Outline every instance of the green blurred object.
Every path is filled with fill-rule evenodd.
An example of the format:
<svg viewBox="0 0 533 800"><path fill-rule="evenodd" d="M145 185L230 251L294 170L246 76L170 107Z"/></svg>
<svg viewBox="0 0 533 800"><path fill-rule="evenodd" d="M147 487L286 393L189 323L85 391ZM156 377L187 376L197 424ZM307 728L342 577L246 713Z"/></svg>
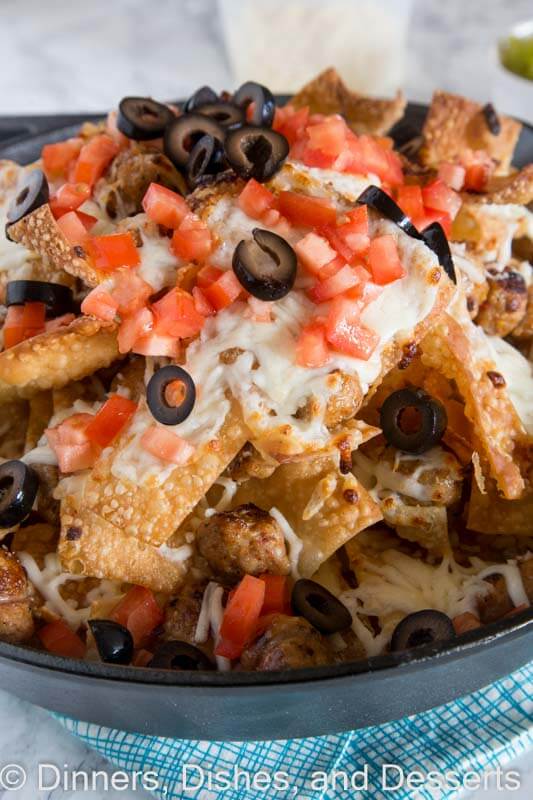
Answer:
<svg viewBox="0 0 533 800"><path fill-rule="evenodd" d="M523 37L510 36L506 39L501 41L499 47L501 61L504 67L510 71L522 77L533 81L533 34Z"/></svg>

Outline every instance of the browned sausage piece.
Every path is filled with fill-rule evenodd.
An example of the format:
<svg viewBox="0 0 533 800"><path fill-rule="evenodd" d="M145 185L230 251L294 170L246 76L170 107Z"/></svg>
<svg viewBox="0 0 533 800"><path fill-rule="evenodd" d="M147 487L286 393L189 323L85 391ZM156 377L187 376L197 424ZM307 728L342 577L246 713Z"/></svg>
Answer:
<svg viewBox="0 0 533 800"><path fill-rule="evenodd" d="M34 627L29 597L29 587L26 574L22 566L16 557L5 549L0 548L0 639L12 643L20 643L29 639L33 635Z"/></svg>
<svg viewBox="0 0 533 800"><path fill-rule="evenodd" d="M165 155L158 151L144 151L141 145L135 145L121 153L115 158L106 176L106 180L96 187L96 198L105 208L110 218L115 219L132 215L142 211L142 200L151 182L158 183L178 192L184 188L183 179Z"/></svg>
<svg viewBox="0 0 533 800"><path fill-rule="evenodd" d="M179 594L171 599L165 610L164 631L163 635L165 639L184 641L196 646L195 634L201 609L203 596L206 584L192 584L182 587Z"/></svg>
<svg viewBox="0 0 533 800"><path fill-rule="evenodd" d="M485 624L498 620L514 609L513 604L508 594L505 578L496 574L487 579L492 585L492 591L484 597L478 600L478 609L481 622ZM518 563L525 591L530 601L533 602L533 558Z"/></svg>
<svg viewBox="0 0 533 800"><path fill-rule="evenodd" d="M241 669L248 671L274 671L323 665L334 662L335 658L325 638L304 617L292 617L279 614L274 616L270 625L260 637L246 648L241 655L240 664Z"/></svg>
<svg viewBox="0 0 533 800"><path fill-rule="evenodd" d="M269 513L250 503L239 506L233 510L216 514L209 518L197 531L196 540L199 551L207 561L214 574L225 582L234 583L241 579L245 574L258 575L266 572L283 575L288 574L290 567L283 534L278 524Z"/></svg>
<svg viewBox="0 0 533 800"><path fill-rule="evenodd" d="M525 281L520 273L510 270L505 270L501 275L488 278L489 291L486 300L481 304L476 321L484 330L489 335L507 336L520 323L526 312L527 302L527 290Z"/></svg>

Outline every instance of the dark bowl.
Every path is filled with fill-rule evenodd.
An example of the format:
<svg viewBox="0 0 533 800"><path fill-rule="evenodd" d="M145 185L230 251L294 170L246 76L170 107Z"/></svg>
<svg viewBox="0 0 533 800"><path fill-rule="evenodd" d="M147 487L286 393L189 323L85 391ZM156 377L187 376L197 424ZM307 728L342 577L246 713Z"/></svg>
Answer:
<svg viewBox="0 0 533 800"><path fill-rule="evenodd" d="M533 609L529 609L450 641L401 653L379 656L352 663L277 673L223 673L171 672L108 665L62 658L24 647L0 643L0 671L2 687L30 702L82 720L126 730L164 736L210 740L258 740L314 736L376 725L429 709L479 689L533 659ZM27 163L38 158L43 144L73 135L81 121L100 117L85 115L61 117L13 117L0 119L0 157ZM419 132L428 108L410 103L404 120L392 130L397 143L403 143ZM533 128L525 125L516 152L516 166L533 162Z"/></svg>

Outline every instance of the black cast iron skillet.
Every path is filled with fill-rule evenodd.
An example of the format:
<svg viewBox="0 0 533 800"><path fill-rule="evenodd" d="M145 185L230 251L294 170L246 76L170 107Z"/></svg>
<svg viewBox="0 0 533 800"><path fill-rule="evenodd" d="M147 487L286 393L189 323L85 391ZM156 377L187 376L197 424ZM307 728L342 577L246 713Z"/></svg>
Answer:
<svg viewBox="0 0 533 800"><path fill-rule="evenodd" d="M107 665L62 658L24 647L0 643L0 687L38 705L83 720L122 729L156 735L212 740L256 740L313 736L380 724L443 704L478 689L533 660L533 609L528 610L468 633L454 641L421 647L404 653L384 655L352 663L275 673L223 673L173 672ZM0 157L27 163L39 157L42 145L74 134L81 121L100 117L83 116L0 118ZM392 131L397 142L401 144L419 132L427 109L422 105L409 104L405 118ZM516 166L533 162L533 128L524 126L515 157Z"/></svg>

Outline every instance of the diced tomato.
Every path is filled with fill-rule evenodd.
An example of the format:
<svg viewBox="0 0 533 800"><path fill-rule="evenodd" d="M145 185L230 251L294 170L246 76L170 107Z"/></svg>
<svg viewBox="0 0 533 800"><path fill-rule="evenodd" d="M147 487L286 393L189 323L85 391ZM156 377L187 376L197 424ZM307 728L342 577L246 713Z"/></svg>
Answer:
<svg viewBox="0 0 533 800"><path fill-rule="evenodd" d="M85 431L87 437L91 441L103 448L107 447L129 423L137 408L136 403L120 395L113 395L109 397L89 423Z"/></svg>
<svg viewBox="0 0 533 800"><path fill-rule="evenodd" d="M361 310L376 299L380 295L384 288L374 283L370 280L370 276L367 272L367 279L362 278L360 283L352 289L347 292L345 296L351 299L356 300L359 308ZM363 267L355 269L366 272Z"/></svg>
<svg viewBox="0 0 533 800"><path fill-rule="evenodd" d="M8 308L3 329L3 334L4 348L7 349L16 345L23 341L41 333L45 330L45 322L46 308L44 304L39 302L28 302L21 306L17 306L13 305Z"/></svg>
<svg viewBox="0 0 533 800"><path fill-rule="evenodd" d="M71 246L80 246L84 249L88 247L90 240L90 236L77 211L71 211L64 214L57 219L57 225Z"/></svg>
<svg viewBox="0 0 533 800"><path fill-rule="evenodd" d="M118 333L118 345L120 353L126 353L133 349L138 352L137 346L143 337L152 332L154 325L154 315L148 308L144 307L130 315L125 317L121 322Z"/></svg>
<svg viewBox="0 0 533 800"><path fill-rule="evenodd" d="M306 166L319 168L320 169L330 169L335 168L339 157L327 154L321 150L312 148L309 146L305 146L299 154L297 160L301 160Z"/></svg>
<svg viewBox="0 0 533 800"><path fill-rule="evenodd" d="M310 232L294 245L294 249L302 265L312 273L317 274L320 272L321 268L336 258L337 252L333 249L325 238L313 232Z"/></svg>
<svg viewBox="0 0 533 800"><path fill-rule="evenodd" d="M486 186L491 174L491 167L486 163L473 163L466 166L463 189L467 191L482 192Z"/></svg>
<svg viewBox="0 0 533 800"><path fill-rule="evenodd" d="M88 184L91 188L95 184L104 173L110 163L119 151L119 146L108 134L98 134L92 138L82 147L77 160L74 171L74 178L75 182L82 182Z"/></svg>
<svg viewBox="0 0 533 800"><path fill-rule="evenodd" d="M238 197L238 204L242 211L248 216L254 219L261 219L267 211L273 207L276 199L273 193L254 179L250 179Z"/></svg>
<svg viewBox="0 0 533 800"><path fill-rule="evenodd" d="M453 626L456 634L460 635L468 631L479 628L481 624L479 617L470 612L465 612L456 616L452 620Z"/></svg>
<svg viewBox="0 0 533 800"><path fill-rule="evenodd" d="M204 294L211 305L218 311L228 306L236 300L243 292L243 288L236 276L233 270L227 270L213 283L203 289Z"/></svg>
<svg viewBox="0 0 533 800"><path fill-rule="evenodd" d="M449 236L451 232L452 222L450 215L445 212L426 208L424 215L420 218L413 221L418 230L422 231L431 224L435 222L441 224L447 236Z"/></svg>
<svg viewBox="0 0 533 800"><path fill-rule="evenodd" d="M198 271L196 280L199 287L203 289L216 281L223 274L223 270L210 265L205 265Z"/></svg>
<svg viewBox="0 0 533 800"><path fill-rule="evenodd" d="M436 179L422 189L423 202L427 208L447 213L453 220L457 214L462 203L461 197L451 189L440 179Z"/></svg>
<svg viewBox="0 0 533 800"><path fill-rule="evenodd" d="M287 139L290 145L295 144L297 140L304 136L306 126L309 119L309 108L306 106L298 110L294 110L291 106L286 106L282 108L277 107L273 126L275 130L283 134Z"/></svg>
<svg viewBox="0 0 533 800"><path fill-rule="evenodd" d="M152 287L135 273L130 270L119 270L113 275L112 282L113 280L112 296L118 303L118 311L120 315L124 316L132 314L137 311L145 305L148 299L154 292Z"/></svg>
<svg viewBox="0 0 533 800"><path fill-rule="evenodd" d="M397 203L406 215L412 220L423 216L424 212L424 203L421 186L416 185L403 185L398 187L397 192Z"/></svg>
<svg viewBox="0 0 533 800"><path fill-rule="evenodd" d="M379 338L378 334L361 323L359 318L360 312L357 302L343 297L338 297L333 300L326 323L326 338L333 348L350 356L364 360L368 360L379 343Z"/></svg>
<svg viewBox="0 0 533 800"><path fill-rule="evenodd" d="M88 439L86 432L87 426L93 420L93 415L85 413L79 413L71 416L53 428L46 429L45 434L50 446L57 456L61 473L68 473L89 468L93 466L100 452L100 448Z"/></svg>
<svg viewBox="0 0 533 800"><path fill-rule="evenodd" d="M174 288L166 293L160 300L153 304L152 309L155 316L154 329L156 333L179 338L189 338L199 334L204 324L205 318L196 308L193 296L189 293L179 288Z"/></svg>
<svg viewBox="0 0 533 800"><path fill-rule="evenodd" d="M368 261L374 282L380 285L384 285L401 278L407 274L400 260L397 246L394 237L390 235L382 235L371 240L368 257Z"/></svg>
<svg viewBox="0 0 533 800"><path fill-rule="evenodd" d="M318 229L318 233L327 240L327 241L338 255L342 258L344 262L350 263L354 256L354 252L348 245L345 240L344 236L339 234L339 230L340 226L329 225Z"/></svg>
<svg viewBox="0 0 533 800"><path fill-rule="evenodd" d="M321 227L325 225L334 224L336 220L336 211L335 207L331 201L325 198L313 197L289 191L284 191L280 193L278 200L280 213L292 223L313 228Z"/></svg>
<svg viewBox="0 0 533 800"><path fill-rule="evenodd" d="M265 598L266 585L264 581L246 574L236 588L235 592L229 600L225 609L219 633L219 640L215 649L215 654L231 659L238 658L249 640L253 637Z"/></svg>
<svg viewBox="0 0 533 800"><path fill-rule="evenodd" d="M75 315L72 313L68 313L45 322L45 331L48 332L55 330L59 328L68 326L75 319Z"/></svg>
<svg viewBox="0 0 533 800"><path fill-rule="evenodd" d="M87 231L90 231L98 221L98 219L92 215L82 212L78 209L76 212L78 218L82 223Z"/></svg>
<svg viewBox="0 0 533 800"><path fill-rule="evenodd" d="M324 280L321 280L312 287L308 293L312 301L318 304L325 302L340 294L345 292L358 284L360 279L354 269L345 263L337 272Z"/></svg>
<svg viewBox="0 0 533 800"><path fill-rule="evenodd" d="M132 349L134 353L146 356L168 357L174 360L177 359L180 353L180 345L179 340L169 336L158 334L153 330L135 339Z"/></svg>
<svg viewBox="0 0 533 800"><path fill-rule="evenodd" d="M185 217L178 229L174 231L171 242L171 246L174 253L177 257L187 261L201 261L205 260L211 251L212 246L211 235L209 230L198 218L196 223Z"/></svg>
<svg viewBox="0 0 533 800"><path fill-rule="evenodd" d="M190 210L184 198L175 192L157 183L151 183L143 199L142 204L144 211L151 220L160 225L173 229L177 229Z"/></svg>
<svg viewBox="0 0 533 800"><path fill-rule="evenodd" d="M84 643L78 635L62 620L59 619L49 623L40 629L37 633L39 639L47 651L59 656L73 658L81 659L85 657L86 647Z"/></svg>
<svg viewBox="0 0 533 800"><path fill-rule="evenodd" d="M290 599L290 590L288 578L283 575L274 575L266 573L258 577L265 583L265 594L263 604L261 611L261 616L279 613L282 614L292 614Z"/></svg>
<svg viewBox="0 0 533 800"><path fill-rule="evenodd" d="M323 324L318 322L308 324L302 330L296 345L296 362L301 366L312 368L316 368L324 366L329 360L330 354L326 339L325 328Z"/></svg>
<svg viewBox="0 0 533 800"><path fill-rule="evenodd" d="M110 619L126 627L132 635L135 647L139 647L164 620L164 615L150 589L140 586L133 586L114 608L110 615Z"/></svg>
<svg viewBox="0 0 533 800"><path fill-rule="evenodd" d="M97 286L85 297L81 305L81 312L87 315L96 317L98 319L106 321L113 321L118 310L118 301L108 292L99 286Z"/></svg>
<svg viewBox="0 0 533 800"><path fill-rule="evenodd" d="M349 130L348 135L348 148L351 159L349 163L344 165L343 170L355 174L376 174L382 181L394 186L403 183L403 176L401 162L397 154L382 145L372 137L365 135L357 136Z"/></svg>
<svg viewBox="0 0 533 800"><path fill-rule="evenodd" d="M66 176L71 163L78 157L84 141L80 138L72 138L65 141L52 144L48 144L43 147L42 152L43 169L46 175L49 180L55 180Z"/></svg>
<svg viewBox="0 0 533 800"><path fill-rule="evenodd" d="M137 667L147 667L153 659L153 653L145 649L141 649L136 651L132 660L131 665Z"/></svg>
<svg viewBox="0 0 533 800"><path fill-rule="evenodd" d="M347 126L345 121L339 116L334 115L327 117L323 121L307 127L306 132L309 138L309 144L311 148L321 151L327 155L335 157L339 155L345 146L346 142Z"/></svg>
<svg viewBox="0 0 533 800"><path fill-rule="evenodd" d="M191 444L181 437L170 431L154 425L148 428L143 434L140 441L141 446L148 452L157 458L180 466L188 462L195 450Z"/></svg>
<svg viewBox="0 0 533 800"><path fill-rule="evenodd" d="M201 288L197 286L192 288L192 293L194 300L195 307L198 312L205 317L211 316L215 315L216 312L214 308L208 300Z"/></svg>
<svg viewBox="0 0 533 800"><path fill-rule="evenodd" d="M74 184L65 182L49 200L49 204L53 215L57 219L66 212L75 210L90 197L91 192L90 188L87 184L83 183Z"/></svg>
<svg viewBox="0 0 533 800"><path fill-rule="evenodd" d="M463 187L465 179L466 171L463 165L448 162L443 162L439 165L438 174L438 178L444 182L447 186L456 191L460 191Z"/></svg>
<svg viewBox="0 0 533 800"><path fill-rule="evenodd" d="M131 232L127 231L126 232L92 237L87 244L90 254L97 268L106 271L111 271L123 267L134 267L139 265L140 261L140 256Z"/></svg>
<svg viewBox="0 0 533 800"><path fill-rule="evenodd" d="M319 280L323 281L337 274L346 264L346 260L339 255L323 267L321 269L318 275Z"/></svg>

